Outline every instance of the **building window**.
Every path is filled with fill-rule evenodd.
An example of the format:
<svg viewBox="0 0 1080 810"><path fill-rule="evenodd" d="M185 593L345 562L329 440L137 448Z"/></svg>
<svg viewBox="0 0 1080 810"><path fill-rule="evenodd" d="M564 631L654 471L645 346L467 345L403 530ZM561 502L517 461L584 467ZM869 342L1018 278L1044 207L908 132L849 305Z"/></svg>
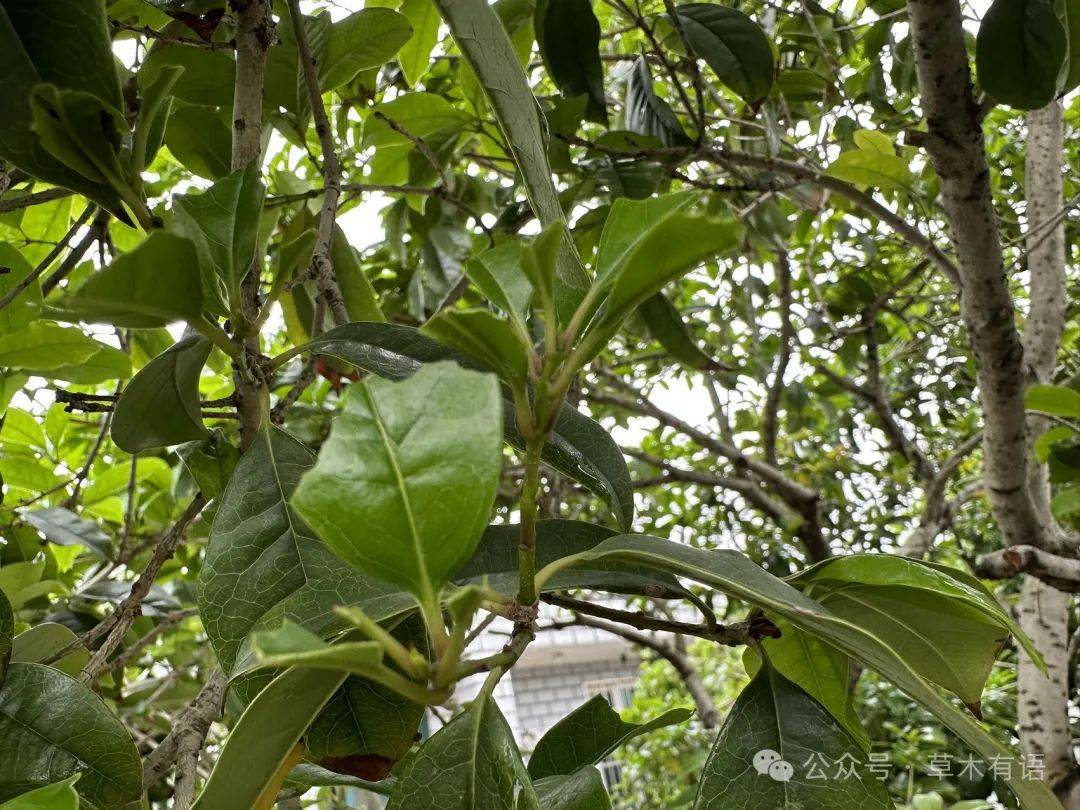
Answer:
<svg viewBox="0 0 1080 810"><path fill-rule="evenodd" d="M612 708L620 712L629 707L632 700L637 678L633 676L624 676L595 680L586 682L582 687L588 697L599 695L605 698ZM609 791L621 781L622 772L619 763L610 757L606 757L598 765L605 786Z"/></svg>

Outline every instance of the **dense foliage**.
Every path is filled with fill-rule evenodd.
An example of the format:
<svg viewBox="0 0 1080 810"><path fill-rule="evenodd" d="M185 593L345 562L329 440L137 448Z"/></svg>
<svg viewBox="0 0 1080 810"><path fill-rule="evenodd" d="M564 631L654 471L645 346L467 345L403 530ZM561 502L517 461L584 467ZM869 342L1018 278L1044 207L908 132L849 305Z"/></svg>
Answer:
<svg viewBox="0 0 1080 810"><path fill-rule="evenodd" d="M611 808L597 764L620 749L626 776L613 797L622 807L830 808L1076 806L1078 778L1070 726L1074 660L1070 594L1080 590L1080 403L1075 223L1080 16L1076 1L1000 0L972 12L954 0L716 4L647 0L372 0L366 4L257 0L0 0L0 477L0 808L247 807L341 805L366 790L396 808ZM521 752L493 692L538 634L582 624L628 639L648 658L636 705L623 717L594 697ZM475 639L497 618L510 632L502 651L478 654ZM979 778L940 772L942 757L982 764ZM455 699L459 682L483 683L468 702ZM429 706L446 722L423 740Z"/></svg>

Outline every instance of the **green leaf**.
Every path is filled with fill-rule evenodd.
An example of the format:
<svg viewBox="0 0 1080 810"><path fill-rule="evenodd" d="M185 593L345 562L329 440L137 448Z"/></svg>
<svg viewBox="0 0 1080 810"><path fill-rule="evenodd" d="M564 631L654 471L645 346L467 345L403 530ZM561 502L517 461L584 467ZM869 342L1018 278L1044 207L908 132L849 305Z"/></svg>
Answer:
<svg viewBox="0 0 1080 810"><path fill-rule="evenodd" d="M222 52L184 45L158 44L150 50L139 71L139 81L142 86L147 86L157 81L162 72L177 67L183 68L183 72L173 86L172 93L186 103L210 107L232 107L235 81L235 62L230 56Z"/></svg>
<svg viewBox="0 0 1080 810"><path fill-rule="evenodd" d="M375 380L352 387L314 469L305 475L293 496L292 504L332 549L359 569L411 591L424 604L430 604L438 590L474 551L490 515L501 470L500 396L496 378L469 371L451 363L427 365L403 383Z"/></svg>
<svg viewBox="0 0 1080 810"><path fill-rule="evenodd" d="M761 643L772 665L779 674L796 684L822 705L866 751L870 750L871 742L855 708L850 686L852 669L850 658L845 654L814 637L792 626L786 621L777 618L772 620L780 632L779 638L762 639ZM753 647L747 647L742 659L749 675L753 676L761 668L761 658Z"/></svg>
<svg viewBox="0 0 1080 810"><path fill-rule="evenodd" d="M636 60L626 80L624 123L627 130L638 134L657 137L665 147L689 146L693 143L679 122L669 104L655 95L653 81L647 62L642 56Z"/></svg>
<svg viewBox="0 0 1080 810"><path fill-rule="evenodd" d="M0 800L6 800L27 790L47 785L82 772L76 787L84 807L109 810L139 801L142 794L142 763L130 735L99 698L80 682L51 667L33 663L12 663L0 690ZM28 769L25 763L35 763L34 769Z"/></svg>
<svg viewBox="0 0 1080 810"><path fill-rule="evenodd" d="M879 188L883 190L903 190L911 187L912 180L907 161L895 152L892 141L884 133L867 130L859 130L854 135L856 148L843 151L826 170L826 174L859 186Z"/></svg>
<svg viewBox="0 0 1080 810"><path fill-rule="evenodd" d="M65 328L49 321L34 321L18 332L0 335L0 366L10 368L24 368L48 371L88 360L96 354L104 345L95 341L76 328Z"/></svg>
<svg viewBox="0 0 1080 810"><path fill-rule="evenodd" d="M318 337L286 353L284 357L292 356L306 351L338 359L388 379L398 380L407 378L420 369L423 364L454 358L455 354L451 349L423 335L414 328L395 324L379 323L350 323L328 331Z"/></svg>
<svg viewBox="0 0 1080 810"><path fill-rule="evenodd" d="M707 551L648 536L622 535L607 540L565 564L588 563L607 558L648 565L702 582L772 614L777 614L801 630L824 641L873 668L926 708L988 762L995 757L1013 764L1009 771L1017 776L1006 781L1025 807L1048 810L1057 806L1052 794L1042 783L1020 778L1021 763L1010 750L988 734L969 716L956 708L923 679L888 645L860 626L833 614L818 603L763 570L740 553L729 550Z"/></svg>
<svg viewBox="0 0 1080 810"><path fill-rule="evenodd" d="M918 602L924 594L944 596L965 603L976 610L984 622L996 625L1014 636L1036 666L1045 671L1045 666L1042 657L1026 633L998 601L977 578L963 571L940 564L894 555L870 554L856 554L828 560L803 570L788 581L801 589L813 588L814 583L834 583L885 587L900 586L920 591L911 598Z"/></svg>
<svg viewBox="0 0 1080 810"><path fill-rule="evenodd" d="M296 667L287 670L267 685L248 706L231 732L195 805L196 810L233 810L239 807L269 807L276 795L268 795L268 786L288 763L296 745L312 721L346 678L346 672Z"/></svg>
<svg viewBox="0 0 1080 810"><path fill-rule="evenodd" d="M122 392L116 406L111 427L111 435L116 445L130 454L153 448L170 446L207 437L208 433L202 422L199 394L199 377L213 346L200 336L191 336L178 342L141 369Z"/></svg>
<svg viewBox="0 0 1080 810"><path fill-rule="evenodd" d="M387 322L379 305L377 295L361 264L357 251L352 247L341 227L335 223L331 245L331 259L334 273L339 285L346 310L351 321L360 322Z"/></svg>
<svg viewBox="0 0 1080 810"><path fill-rule="evenodd" d="M629 723L623 720L602 696L597 695L578 707L550 728L537 743L528 764L528 772L533 779L557 775L568 775L581 768L597 764L617 748L634 738L667 726L685 722L692 716L693 710L682 708L672 709L643 724Z"/></svg>
<svg viewBox="0 0 1080 810"><path fill-rule="evenodd" d="M418 138L430 141L458 132L471 121L470 116L456 108L440 95L423 92L411 92L375 106L371 113L378 111ZM415 142L383 121L372 113L365 120L363 131L363 147L375 149L370 165L370 182L394 184L406 183L410 181L409 160L415 149Z"/></svg>
<svg viewBox="0 0 1080 810"><path fill-rule="evenodd" d="M690 208L698 198L693 191L644 200L617 199L613 205L602 233L597 256L597 285L611 285L602 313L591 328L600 330L601 335L614 331L633 309L653 296L669 282L695 267L703 261L737 242L741 229L737 222L714 220L688 213Z"/></svg>
<svg viewBox="0 0 1080 810"><path fill-rule="evenodd" d="M538 805L533 786L523 763L511 730L488 689L484 689L468 708L435 733L407 762L390 796L386 810L410 810L421 807L431 810L536 810Z"/></svg>
<svg viewBox="0 0 1080 810"><path fill-rule="evenodd" d="M199 490L209 500L217 498L225 489L233 474L240 457L239 450L227 439L222 431L214 429L206 439L188 442L176 448L177 453Z"/></svg>
<svg viewBox="0 0 1080 810"><path fill-rule="evenodd" d="M74 784L79 780L81 775L77 774L62 781L32 790L22 794L0 805L0 810L78 810L79 804L79 797Z"/></svg>
<svg viewBox="0 0 1080 810"><path fill-rule="evenodd" d="M610 810L612 805L600 772L594 767L585 767L569 775L545 777L534 781L534 787L542 810Z"/></svg>
<svg viewBox="0 0 1080 810"><path fill-rule="evenodd" d="M542 114L502 21L486 0L435 0L459 48L477 77L491 107L520 174L531 207L542 227L566 220L551 174L548 158L546 129ZM561 322L567 322L588 288L589 280L569 241L559 255L556 297Z"/></svg>
<svg viewBox="0 0 1080 810"><path fill-rule="evenodd" d="M403 0L400 10L411 26L413 32L411 37L401 48L398 53L398 61L408 85L413 86L428 70L431 52L438 40L438 34L441 21L438 11L431 0Z"/></svg>
<svg viewBox="0 0 1080 810"><path fill-rule="evenodd" d="M808 807L827 807L837 810L893 810L894 805L882 781L867 769L866 753L818 702L776 671L767 660L759 673L740 694L720 731L701 778L694 808L715 807L717 802L750 810L795 810ZM839 775L825 772L825 779L815 775L842 761L847 769Z"/></svg>
<svg viewBox="0 0 1080 810"><path fill-rule="evenodd" d="M1080 391L1065 386L1055 385L1036 384L1029 387L1025 393L1025 404L1027 409L1075 420L1080 420Z"/></svg>
<svg viewBox="0 0 1080 810"><path fill-rule="evenodd" d="M31 96L34 88L44 82L63 88L89 93L114 109L123 109L123 103L102 0L46 0L38 3L6 3L0 10L0 94L6 114L0 120L0 156L35 177L71 189L100 203L124 220L129 221L116 190L103 183L91 181L71 169L47 152L32 129Z"/></svg>
<svg viewBox="0 0 1080 810"><path fill-rule="evenodd" d="M1059 93L1066 93L1080 85L1080 0L1065 0L1063 8L1065 28L1068 44L1068 49L1066 57L1063 61L1063 75L1060 80Z"/></svg>
<svg viewBox="0 0 1080 810"><path fill-rule="evenodd" d="M567 239L566 227L561 223L557 222L548 226L534 239L524 244L521 251L522 271L545 307L551 306L556 296L557 272L557 264Z"/></svg>
<svg viewBox="0 0 1080 810"><path fill-rule="evenodd" d="M33 626L14 637L11 649L11 662L43 663L53 658L56 653L78 641L78 637L69 627L53 622L47 622ZM49 665L73 677L78 677L91 656L85 647L79 645L66 655L58 660L52 661Z"/></svg>
<svg viewBox="0 0 1080 810"><path fill-rule="evenodd" d="M409 39L412 31L407 19L395 11L385 8L366 8L332 24L326 56L318 61L319 83L324 90L331 90L349 82L362 70L379 67L389 61Z"/></svg>
<svg viewBox="0 0 1080 810"><path fill-rule="evenodd" d="M322 637L349 626L331 611L335 605L358 605L377 622L412 607L409 596L363 577L329 550L287 502L302 474L315 464L314 454L290 435L277 428L263 428L241 458L219 503L199 578L198 604L206 632L225 671L232 674L244 657L246 640L253 630L274 628L286 618Z"/></svg>
<svg viewBox="0 0 1080 810"><path fill-rule="evenodd" d="M734 8L706 3L689 3L676 6L676 12L689 45L695 54L709 65L720 80L748 103L753 104L767 97L773 84L774 68L772 48L764 32L747 16Z"/></svg>
<svg viewBox="0 0 1080 810"><path fill-rule="evenodd" d="M29 285L4 308L0 312L0 335L17 331L36 320L42 299L39 281L34 281ZM7 272L0 274L0 298L7 295L33 271L33 267L14 246L6 242L0 242L0 267L5 268Z"/></svg>
<svg viewBox="0 0 1080 810"><path fill-rule="evenodd" d="M125 379L131 376L131 359L127 353L119 349L99 343L98 348L90 357L80 363L62 365L46 371L35 369L27 370L31 374L63 380L80 385L91 385L111 380Z"/></svg>
<svg viewBox="0 0 1080 810"><path fill-rule="evenodd" d="M240 284L255 260L261 214L266 190L260 179L260 165L254 161L245 168L234 172L202 192L193 192L173 198L174 230L180 236L190 239L197 251L203 290L207 292L224 289L225 297L217 296L223 315L239 307Z"/></svg>
<svg viewBox="0 0 1080 810"><path fill-rule="evenodd" d="M33 89L30 95L32 126L42 146L61 162L92 181L105 183L120 188L126 185L127 179L120 162L121 139L128 133L123 114L94 95L83 91L61 89L51 84L40 84Z"/></svg>
<svg viewBox="0 0 1080 810"><path fill-rule="evenodd" d="M653 598L683 598L696 601L695 597L671 575L640 566L602 564L586 567L578 567L557 573L544 586L544 592L584 588L603 590L618 593L644 595ZM521 527L517 524L489 525L473 555L454 575L456 584L480 583L486 578L489 587L506 592L514 592L518 582L518 541ZM588 550L615 534L612 530L578 520L548 519L536 523L536 543L537 567L543 567L559 559Z"/></svg>
<svg viewBox="0 0 1080 810"><path fill-rule="evenodd" d="M179 320L196 321L202 316L203 296L197 250L191 240L157 230L132 251L123 255L95 274L77 291L63 300L59 305L65 313L86 321L108 323L117 326L133 328L150 328L163 326Z"/></svg>
<svg viewBox="0 0 1080 810"><path fill-rule="evenodd" d="M383 658L383 647L376 641L327 643L293 622L285 621L282 626L273 630L257 632L252 635L252 647L258 657L253 666L274 668L294 666L338 670L365 675L379 667Z"/></svg>
<svg viewBox="0 0 1080 810"><path fill-rule="evenodd" d="M587 96L586 118L606 126L607 120L603 67L599 53L600 25L593 11L591 0L539 0L536 6L534 25L537 43L547 71L564 97Z"/></svg>
<svg viewBox="0 0 1080 810"><path fill-rule="evenodd" d="M638 309L643 318L650 335L676 360L692 369L704 371L715 371L723 369L723 365L719 363L703 351L698 345L678 310L670 300L662 293L657 293L643 302Z"/></svg>
<svg viewBox="0 0 1080 810"><path fill-rule="evenodd" d="M12 649L14 634L14 618L11 605L4 592L0 589L0 684L3 683Z"/></svg>
<svg viewBox="0 0 1080 810"><path fill-rule="evenodd" d="M111 554L111 539L96 523L79 517L65 507L52 507L28 511L22 514L22 519L42 533L48 541L65 546L83 546L101 558L107 560Z"/></svg>
<svg viewBox="0 0 1080 810"><path fill-rule="evenodd" d="M448 309L442 311L426 322L420 329L421 334L425 334L470 357L498 374L500 378L523 391L528 381L528 350L515 330L506 322L487 310L479 309L462 310L458 309Z"/></svg>
<svg viewBox="0 0 1080 810"><path fill-rule="evenodd" d="M174 103L165 131L165 144L176 159L186 168L198 175L213 180L223 178L230 173L231 149L231 131L219 111L210 107Z"/></svg>
<svg viewBox="0 0 1080 810"><path fill-rule="evenodd" d="M983 17L976 40L975 59L978 80L983 90L997 101L1019 109L1039 109L1048 104L1057 92L1059 76L1068 48L1066 33L1052 3L1047 0L994 0Z"/></svg>
<svg viewBox="0 0 1080 810"><path fill-rule="evenodd" d="M483 295L507 315L516 316L523 321L528 311L533 295L533 288L522 269L522 251L523 243L519 240L512 240L485 251L469 261L466 267L466 273Z"/></svg>

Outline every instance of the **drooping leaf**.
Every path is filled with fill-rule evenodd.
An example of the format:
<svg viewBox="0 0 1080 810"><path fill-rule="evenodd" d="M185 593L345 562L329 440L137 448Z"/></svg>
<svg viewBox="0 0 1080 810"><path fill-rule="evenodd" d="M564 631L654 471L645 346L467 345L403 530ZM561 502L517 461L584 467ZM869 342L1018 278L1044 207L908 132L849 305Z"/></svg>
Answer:
<svg viewBox="0 0 1080 810"><path fill-rule="evenodd" d="M123 807L140 799L142 792L142 765L131 736L100 699L83 684L51 667L33 663L13 663L9 667L0 692L0 800L7 800L30 789L45 786L81 773L76 786L84 807L100 810Z"/></svg>
<svg viewBox="0 0 1080 810"><path fill-rule="evenodd" d="M131 359L127 353L114 347L98 343L98 348L91 356L81 362L61 365L46 371L35 369L26 369L29 373L39 376L46 376L80 385L91 385L117 379L125 379L131 376Z"/></svg>
<svg viewBox="0 0 1080 810"><path fill-rule="evenodd" d="M1057 93L1059 76L1068 48L1066 32L1051 2L1047 0L994 0L981 21L976 41L975 60L978 80L983 89L997 101L1019 109L1038 109L1044 107Z"/></svg>
<svg viewBox="0 0 1080 810"><path fill-rule="evenodd" d="M213 180L224 178L230 173L231 145L232 135L228 125L215 108L189 104L175 104L165 128L165 144L176 159L186 168L198 175Z"/></svg>
<svg viewBox="0 0 1080 810"><path fill-rule="evenodd" d="M109 559L111 551L111 539L96 523L78 516L65 507L51 507L22 512L22 518L43 534L49 542L67 546L83 546L103 559Z"/></svg>
<svg viewBox="0 0 1080 810"><path fill-rule="evenodd" d="M210 107L232 107L235 81L235 60L223 52L182 45L162 43L150 49L139 72L139 80L144 86L155 81L164 70L179 67L184 69L172 89L174 96L189 104Z"/></svg>
<svg viewBox="0 0 1080 810"><path fill-rule="evenodd" d="M325 57L318 61L319 84L325 90L334 89L350 81L362 70L379 67L389 61L410 38L412 29L407 19L397 12L387 8L374 7L360 10L332 24Z"/></svg>
<svg viewBox="0 0 1080 810"><path fill-rule="evenodd" d="M79 797L75 785L81 775L77 774L62 781L31 790L1 804L0 810L77 810L79 806Z"/></svg>
<svg viewBox="0 0 1080 810"><path fill-rule="evenodd" d="M231 810L238 807L271 807L278 791L272 781L284 768L296 763L291 758L298 742L309 725L346 678L346 672L296 667L287 670L270 682L247 707L231 732L195 805L196 810Z"/></svg>
<svg viewBox="0 0 1080 810"><path fill-rule="evenodd" d="M412 35L399 51L397 57L406 81L410 86L415 84L428 70L431 53L438 39L438 34L441 23L438 11L432 0L404 0L399 11L408 21L412 28Z"/></svg>
<svg viewBox="0 0 1080 810"><path fill-rule="evenodd" d="M1020 762L1011 751L985 732L973 719L945 699L887 644L860 626L829 612L818 603L756 566L740 553L728 550L706 551L652 537L622 534L603 542L590 551L577 556L573 562L584 564L606 558L648 565L708 584L761 609L784 618L796 627L823 640L854 658L872 667L925 707L985 759L1011 762L1009 786L1025 806L1052 809L1057 801L1042 783L1023 779Z"/></svg>
<svg viewBox="0 0 1080 810"><path fill-rule="evenodd" d="M334 273L339 285L346 310L352 322L385 322L386 319L379 305L376 293L361 264L356 251L349 243L345 234L339 225L335 224L331 247L331 259Z"/></svg>
<svg viewBox="0 0 1080 810"><path fill-rule="evenodd" d="M765 98L771 90L774 72L772 49L764 32L747 16L734 8L710 3L688 3L676 6L676 12L689 45L697 56L704 60L716 74L719 79L747 102L752 104Z"/></svg>
<svg viewBox="0 0 1080 810"><path fill-rule="evenodd" d="M447 347L421 334L416 329L402 325L378 323L350 323L325 332L317 338L290 351L286 356L308 351L336 358L388 379L399 380L409 377L421 368L422 364L454 358L454 352Z"/></svg>
<svg viewBox="0 0 1080 810"><path fill-rule="evenodd" d="M701 778L694 807L703 810L722 804L762 810L795 810L808 807L827 807L839 810L892 810L894 805L882 781L867 769L866 753L819 703L766 663L737 699L720 731ZM826 767L841 760L847 767L843 774L826 773L824 779L816 777Z"/></svg>
<svg viewBox="0 0 1080 810"><path fill-rule="evenodd" d="M36 281L29 285L20 293L0 313L0 335L16 331L35 321L42 300L40 284ZM6 242L0 242L0 266L8 271L0 275L0 297L6 296L32 272L33 268L23 255L13 246Z"/></svg>
<svg viewBox="0 0 1080 810"><path fill-rule="evenodd" d="M489 691L484 689L468 708L435 733L408 761L389 798L386 810L410 810L419 806L436 810L538 810L537 798L510 728Z"/></svg>
<svg viewBox="0 0 1080 810"><path fill-rule="evenodd" d="M45 0L37 3L5 3L0 9L0 94L6 114L0 120L0 156L34 176L86 195L126 220L127 216L116 190L105 183L89 180L57 159L44 148L32 127L31 96L34 88L43 82L87 93L114 109L123 109L123 103L102 0Z"/></svg>
<svg viewBox="0 0 1080 810"><path fill-rule="evenodd" d="M225 489L232 476L240 456L239 450L230 442L220 430L213 430L207 439L190 441L176 448L177 453L199 489L208 500L216 499Z"/></svg>
<svg viewBox="0 0 1080 810"><path fill-rule="evenodd" d="M534 779L550 776L571 774L579 769L597 764L617 748L633 738L670 725L684 722L693 714L692 710L683 708L672 709L643 724L629 723L623 720L602 696L596 695L575 709L549 729L537 743L528 764L529 775Z"/></svg>
<svg viewBox="0 0 1080 810"><path fill-rule="evenodd" d="M202 422L198 383L201 372L212 348L210 342L198 336L191 336L178 342L141 369L123 391L117 403L111 427L112 440L126 452L133 453L152 448L169 446L204 438L209 434Z"/></svg>
<svg viewBox="0 0 1080 810"><path fill-rule="evenodd" d="M332 549L360 570L406 589L427 604L474 550L487 523L498 484L501 463L500 396L496 379L463 369L451 362L427 365L403 383L375 380L353 387L313 470L304 476L292 498L292 504Z"/></svg>
<svg viewBox="0 0 1080 810"><path fill-rule="evenodd" d="M358 605L376 621L406 610L411 603L408 596L371 580L344 564L313 532L288 502L302 474L315 464L315 456L295 438L276 428L263 428L241 458L219 503L199 580L198 603L206 632L226 673L232 673L243 658L251 631L276 627L287 618L321 637L348 626L331 612L334 605Z"/></svg>
<svg viewBox="0 0 1080 810"><path fill-rule="evenodd" d="M265 190L260 178L260 167L256 161L229 175L202 192L192 192L175 197L173 207L175 233L192 240L198 255L203 290L214 297L220 314L229 314L229 304L238 305L240 283L254 262Z"/></svg>
<svg viewBox="0 0 1080 810"><path fill-rule="evenodd" d="M59 306L65 314L84 321L108 323L117 326L135 328L149 328L160 327L179 320L194 321L200 318L204 306L197 251L191 240L161 231L156 231L135 249L123 255L95 274L74 293L63 299Z"/></svg>
<svg viewBox="0 0 1080 810"><path fill-rule="evenodd" d="M603 80L603 66L599 55L600 25L593 11L591 0L541 0L537 4L534 19L534 27L539 50L549 74L565 97L588 96L586 115L588 119L606 125L607 119Z"/></svg>
<svg viewBox="0 0 1080 810"><path fill-rule="evenodd" d="M658 97L653 88L653 81L647 62L642 56L636 60L626 80L624 124L627 130L638 134L657 137L665 147L689 146L693 143L679 122L668 102Z"/></svg>
<svg viewBox="0 0 1080 810"><path fill-rule="evenodd" d="M663 293L657 293L643 302L638 309L652 337L675 359L690 368L703 371L718 371L724 367L703 351L695 340L677 308Z"/></svg>

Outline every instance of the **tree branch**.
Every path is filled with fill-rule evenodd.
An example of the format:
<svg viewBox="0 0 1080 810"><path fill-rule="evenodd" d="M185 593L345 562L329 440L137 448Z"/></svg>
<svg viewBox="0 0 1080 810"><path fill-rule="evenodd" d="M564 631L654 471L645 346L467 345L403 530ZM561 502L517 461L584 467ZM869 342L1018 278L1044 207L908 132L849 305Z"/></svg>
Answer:
<svg viewBox="0 0 1080 810"><path fill-rule="evenodd" d="M1004 579L1013 577L1021 572L1037 578L1059 590L1071 593L1080 593L1080 560L1062 557L1047 551L1028 545L1015 545L977 558L974 568L976 575L991 579Z"/></svg>

